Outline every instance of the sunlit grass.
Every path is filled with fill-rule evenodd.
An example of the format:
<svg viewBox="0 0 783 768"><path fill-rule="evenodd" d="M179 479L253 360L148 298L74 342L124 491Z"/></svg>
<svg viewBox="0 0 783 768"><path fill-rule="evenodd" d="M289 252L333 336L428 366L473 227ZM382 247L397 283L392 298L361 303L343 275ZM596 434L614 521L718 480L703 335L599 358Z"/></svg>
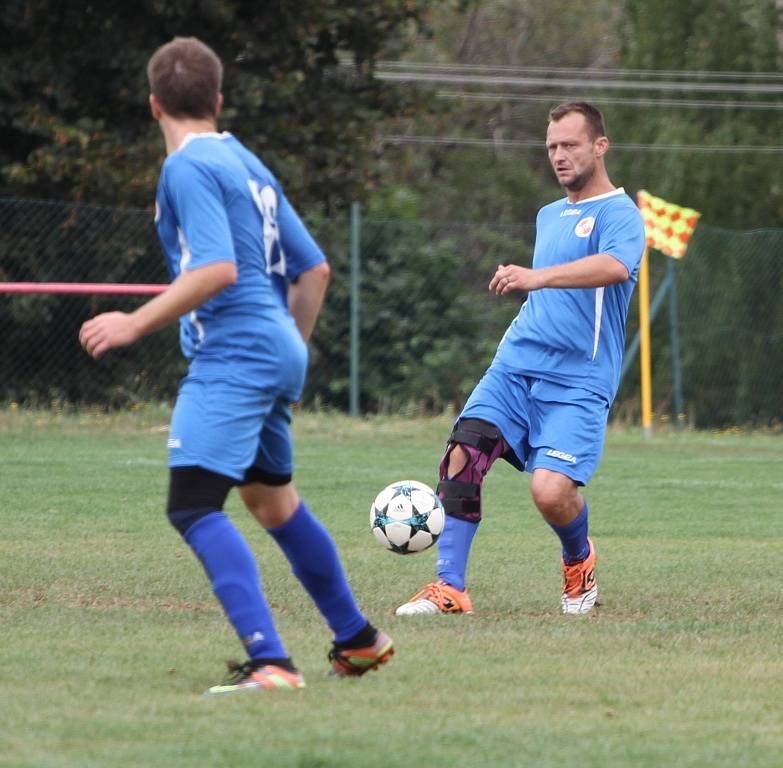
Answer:
<svg viewBox="0 0 783 768"><path fill-rule="evenodd" d="M149 406L132 413L3 411L0 415L0 744L0 765L17 767L258 766L411 768L419 766L778 766L783 749L783 690L780 496L783 489L783 435L662 433L646 443L636 431L610 431L604 461L588 490L602 604L591 617L560 617L558 543L529 502L528 479L501 463L486 480L486 517L476 541L469 576L475 616L397 618L392 609L434 574L435 551L403 558L382 550L369 533L368 510L375 493L391 480L413 478L432 483L449 426L449 418L411 420L296 414L297 485L334 534L359 601L372 619L395 637L398 653L387 667L360 680L338 681L327 677L328 631L270 538L252 524L233 495L226 506L258 552L264 584L285 641L309 686L301 692L204 700L202 690L221 676L223 660L241 654L197 562L164 519L166 408Z"/></svg>

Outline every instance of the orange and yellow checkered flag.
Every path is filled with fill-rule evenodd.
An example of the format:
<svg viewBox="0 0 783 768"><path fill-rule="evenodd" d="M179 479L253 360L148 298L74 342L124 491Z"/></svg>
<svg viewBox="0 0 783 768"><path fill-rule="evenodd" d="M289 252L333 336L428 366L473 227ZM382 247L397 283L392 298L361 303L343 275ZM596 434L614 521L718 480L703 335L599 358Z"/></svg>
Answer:
<svg viewBox="0 0 783 768"><path fill-rule="evenodd" d="M676 205L654 196L641 189L637 194L638 205L644 221L647 246L654 248L669 256L680 259L685 255L688 243L701 214L694 210Z"/></svg>

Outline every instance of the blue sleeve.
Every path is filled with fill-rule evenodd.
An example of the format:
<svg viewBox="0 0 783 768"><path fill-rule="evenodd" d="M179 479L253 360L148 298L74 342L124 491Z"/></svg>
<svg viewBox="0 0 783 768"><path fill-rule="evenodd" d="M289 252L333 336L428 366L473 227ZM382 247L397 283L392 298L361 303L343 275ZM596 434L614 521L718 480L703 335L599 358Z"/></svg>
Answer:
<svg viewBox="0 0 783 768"><path fill-rule="evenodd" d="M282 247L285 254L287 279L293 282L304 272L325 261L326 257L284 194L278 189L279 197L278 222Z"/></svg>
<svg viewBox="0 0 783 768"><path fill-rule="evenodd" d="M230 226L221 188L218 179L205 167L178 156L167 168L166 181L170 201L179 227L184 235L186 246L190 256L183 265L183 269L191 269L222 261L236 261Z"/></svg>
<svg viewBox="0 0 783 768"><path fill-rule="evenodd" d="M625 206L612 206L607 208L600 227L598 253L604 253L612 256L624 264L628 270L629 276L633 276L640 263L645 243L645 235L643 221L638 209L632 204Z"/></svg>

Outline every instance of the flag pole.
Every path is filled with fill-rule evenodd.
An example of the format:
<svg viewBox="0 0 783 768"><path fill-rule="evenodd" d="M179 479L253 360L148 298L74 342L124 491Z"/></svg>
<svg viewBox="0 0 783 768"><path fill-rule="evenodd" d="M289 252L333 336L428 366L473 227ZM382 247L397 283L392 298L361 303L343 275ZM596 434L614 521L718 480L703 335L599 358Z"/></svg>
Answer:
<svg viewBox="0 0 783 768"><path fill-rule="evenodd" d="M640 343L641 379L641 419L644 438L650 438L652 434L652 395L651 372L651 355L649 309L649 267L648 248L645 247L640 265L638 282L639 288L639 321Z"/></svg>

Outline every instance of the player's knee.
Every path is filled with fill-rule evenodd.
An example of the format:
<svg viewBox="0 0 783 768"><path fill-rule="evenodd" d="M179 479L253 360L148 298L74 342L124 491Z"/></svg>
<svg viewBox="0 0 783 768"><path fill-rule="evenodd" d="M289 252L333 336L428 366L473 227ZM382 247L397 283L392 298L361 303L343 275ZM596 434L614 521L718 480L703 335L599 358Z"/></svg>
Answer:
<svg viewBox="0 0 783 768"><path fill-rule="evenodd" d="M274 484L257 479L246 482L239 486L238 490L245 505L248 510L264 528L276 528L286 523L295 513L301 502L301 500L289 474L286 481ZM275 476L282 480L283 476Z"/></svg>
<svg viewBox="0 0 783 768"><path fill-rule="evenodd" d="M571 506L576 489L576 484L565 476L559 476L555 473L544 473L534 472L531 484L531 495L538 510L546 517L554 516L559 514Z"/></svg>
<svg viewBox="0 0 783 768"><path fill-rule="evenodd" d="M170 522L183 536L199 520L208 514L222 510L227 496L235 481L229 477L195 466L177 467L171 469L167 507L167 516Z"/></svg>
<svg viewBox="0 0 783 768"><path fill-rule="evenodd" d="M444 456L446 467L445 476L441 467L441 479L454 477L465 469L471 458L465 448L459 444L453 443L447 450Z"/></svg>
<svg viewBox="0 0 783 768"><path fill-rule="evenodd" d="M453 517L477 523L482 518L481 487L484 477L494 461L502 452L504 447L502 436L495 426L482 420L474 419L461 419L455 426L449 439L446 451L440 466L440 480L437 491L447 514Z"/></svg>

